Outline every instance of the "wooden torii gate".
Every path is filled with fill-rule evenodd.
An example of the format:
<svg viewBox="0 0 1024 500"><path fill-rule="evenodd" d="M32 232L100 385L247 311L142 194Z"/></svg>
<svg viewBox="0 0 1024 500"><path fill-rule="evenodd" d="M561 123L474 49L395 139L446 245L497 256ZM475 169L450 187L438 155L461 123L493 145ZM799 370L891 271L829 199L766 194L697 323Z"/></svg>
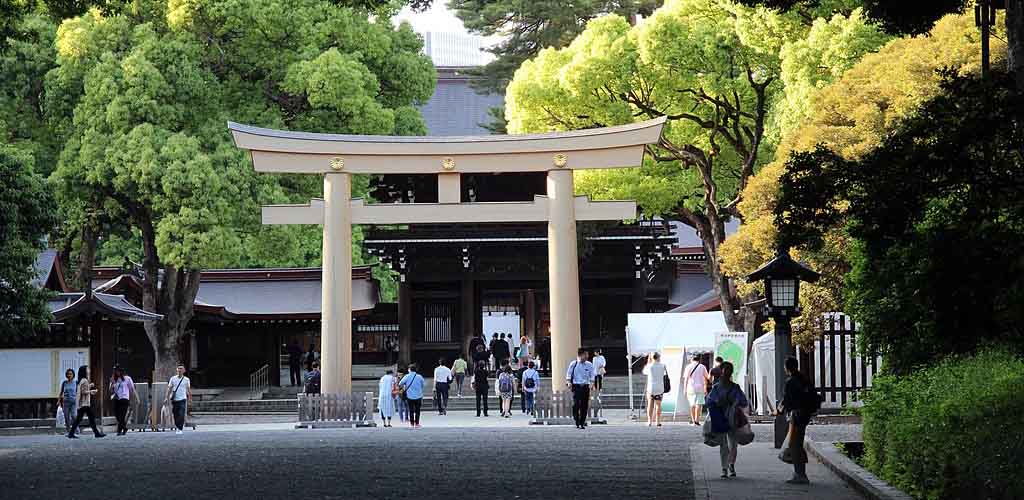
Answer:
<svg viewBox="0 0 1024 500"><path fill-rule="evenodd" d="M659 141L665 117L628 125L548 134L451 137L360 136L280 131L228 122L236 147L250 151L256 172L318 174L324 177L324 198L305 205L263 206L263 224L323 224L321 356L322 393L350 393L352 366L351 298L352 224L374 224L548 222L548 244L551 327L551 364L556 390L561 388L561 380L581 343L579 279L576 226L578 220L623 220L637 217L634 201L591 201L585 197L574 197L573 169L636 167L642 163L645 145ZM439 203L368 204L359 199L351 199L351 174L437 174ZM526 202L461 202L461 173L547 172L547 194Z"/></svg>

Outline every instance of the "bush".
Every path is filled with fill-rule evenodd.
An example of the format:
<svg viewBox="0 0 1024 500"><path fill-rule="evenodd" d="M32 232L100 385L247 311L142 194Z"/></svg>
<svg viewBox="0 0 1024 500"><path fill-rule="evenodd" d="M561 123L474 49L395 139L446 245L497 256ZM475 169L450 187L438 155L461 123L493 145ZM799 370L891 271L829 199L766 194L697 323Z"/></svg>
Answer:
<svg viewBox="0 0 1024 500"><path fill-rule="evenodd" d="M952 358L904 376L884 376L876 378L862 411L865 448L864 464L877 475L916 498L935 499L1024 499L1024 360L1007 350L986 350L972 357Z"/></svg>

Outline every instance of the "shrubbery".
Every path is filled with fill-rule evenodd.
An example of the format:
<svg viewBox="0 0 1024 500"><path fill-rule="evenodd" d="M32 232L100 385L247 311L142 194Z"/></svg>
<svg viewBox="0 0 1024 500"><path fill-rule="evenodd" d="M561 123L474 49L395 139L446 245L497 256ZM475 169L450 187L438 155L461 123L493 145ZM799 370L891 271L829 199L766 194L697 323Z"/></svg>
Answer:
<svg viewBox="0 0 1024 500"><path fill-rule="evenodd" d="M898 377L886 376L876 378L862 413L866 466L888 482L917 498L938 499L1024 499L1024 359L1005 350L988 350L971 357L945 360L927 368Z"/></svg>

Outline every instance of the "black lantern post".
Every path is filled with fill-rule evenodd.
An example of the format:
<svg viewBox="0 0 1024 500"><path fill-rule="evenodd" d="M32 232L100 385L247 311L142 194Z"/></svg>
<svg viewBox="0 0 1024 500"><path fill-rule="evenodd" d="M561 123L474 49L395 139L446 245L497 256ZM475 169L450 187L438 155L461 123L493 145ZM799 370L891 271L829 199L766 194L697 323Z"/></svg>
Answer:
<svg viewBox="0 0 1024 500"><path fill-rule="evenodd" d="M774 320L776 409L784 392L785 383L784 362L792 351L791 328L791 319L800 314L799 303L799 286L801 281L816 282L819 277L818 273L796 262L790 257L788 248L781 248L776 257L748 276L747 282L763 281L766 299L765 314ZM775 421L775 448L781 448L787 432L788 426L784 415L777 415Z"/></svg>

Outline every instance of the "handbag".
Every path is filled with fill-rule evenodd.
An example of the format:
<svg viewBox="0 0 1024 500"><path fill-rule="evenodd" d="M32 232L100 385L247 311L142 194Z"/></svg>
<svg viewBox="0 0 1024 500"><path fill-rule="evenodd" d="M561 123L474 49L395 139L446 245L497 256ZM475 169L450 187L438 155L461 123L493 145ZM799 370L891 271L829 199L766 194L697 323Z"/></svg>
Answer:
<svg viewBox="0 0 1024 500"><path fill-rule="evenodd" d="M667 393L671 391L671 387L670 378L667 373L663 375L663 379L664 393Z"/></svg>
<svg viewBox="0 0 1024 500"><path fill-rule="evenodd" d="M66 425L66 421L64 411L62 406L58 406L56 413L56 423L55 427L59 428Z"/></svg>
<svg viewBox="0 0 1024 500"><path fill-rule="evenodd" d="M702 425L702 429L704 444L711 447L717 447L721 445L719 435L713 432L712 423L709 417Z"/></svg>

